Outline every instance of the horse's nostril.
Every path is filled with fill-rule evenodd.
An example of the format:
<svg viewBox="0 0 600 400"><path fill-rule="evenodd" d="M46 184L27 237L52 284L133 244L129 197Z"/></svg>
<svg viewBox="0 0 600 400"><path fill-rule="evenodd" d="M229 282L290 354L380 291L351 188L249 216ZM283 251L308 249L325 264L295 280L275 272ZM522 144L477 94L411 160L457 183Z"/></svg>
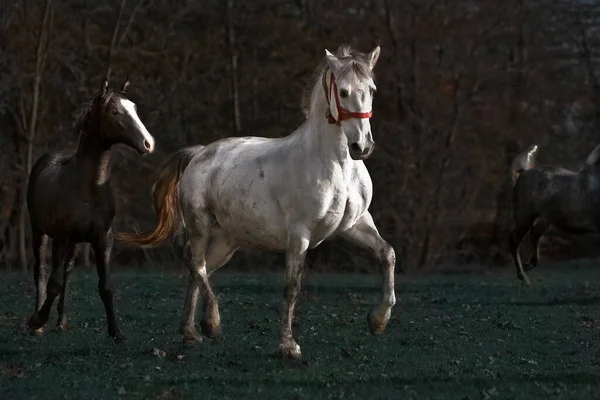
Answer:
<svg viewBox="0 0 600 400"><path fill-rule="evenodd" d="M151 149L151 145L149 141L148 140L144 140L144 146L146 150L150 151Z"/></svg>
<svg viewBox="0 0 600 400"><path fill-rule="evenodd" d="M351 146L351 150L356 153L362 153L363 150L362 149L358 143L352 143Z"/></svg>

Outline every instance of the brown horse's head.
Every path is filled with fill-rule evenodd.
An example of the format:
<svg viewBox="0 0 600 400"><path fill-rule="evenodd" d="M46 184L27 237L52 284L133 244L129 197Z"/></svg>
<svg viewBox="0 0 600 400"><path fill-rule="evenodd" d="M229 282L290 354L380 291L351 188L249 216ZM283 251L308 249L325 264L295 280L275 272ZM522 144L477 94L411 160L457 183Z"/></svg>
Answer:
<svg viewBox="0 0 600 400"><path fill-rule="evenodd" d="M111 145L121 143L125 144L143 154L148 154L153 152L155 145L154 139L140 119L137 113L137 106L126 96L126 91L129 84L129 78L125 81L120 91L109 90L107 77L102 82L100 91L95 94L80 123L80 130L95 131L105 143Z"/></svg>

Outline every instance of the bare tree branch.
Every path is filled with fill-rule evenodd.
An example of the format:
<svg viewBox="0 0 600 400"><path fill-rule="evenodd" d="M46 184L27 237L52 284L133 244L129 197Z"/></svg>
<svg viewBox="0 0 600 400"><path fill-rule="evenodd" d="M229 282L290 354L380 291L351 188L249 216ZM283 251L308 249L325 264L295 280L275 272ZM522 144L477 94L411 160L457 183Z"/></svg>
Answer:
<svg viewBox="0 0 600 400"><path fill-rule="evenodd" d="M113 59L114 53L116 49L117 39L120 24L124 10L125 6L126 0L121 0L120 6L117 18L114 27L111 40L107 58L108 58L108 62L105 77L110 79L110 77L112 70Z"/></svg>
<svg viewBox="0 0 600 400"><path fill-rule="evenodd" d="M144 1L145 0L139 0L132 12L128 21L120 36L120 37L117 43L117 47L121 47L122 43L127 36L135 19L135 17L138 11L141 7Z"/></svg>

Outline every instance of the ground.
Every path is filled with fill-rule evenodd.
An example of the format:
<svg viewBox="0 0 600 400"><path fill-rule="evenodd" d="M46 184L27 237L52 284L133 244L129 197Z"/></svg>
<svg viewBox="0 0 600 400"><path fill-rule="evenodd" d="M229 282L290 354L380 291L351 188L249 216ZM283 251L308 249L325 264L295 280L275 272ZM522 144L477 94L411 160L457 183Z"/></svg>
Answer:
<svg viewBox="0 0 600 400"><path fill-rule="evenodd" d="M70 333L52 331L56 316L52 314L44 337L30 337L24 325L34 305L32 278L8 274L0 276L0 382L4 399L143 399L149 398L258 399L375 398L418 399L497 399L556 398L590 399L600 396L600 341L598 337L600 314L600 269L591 264L572 263L559 266L541 266L531 272L533 287L521 288L512 267L486 274L435 274L427 276L397 275L397 299L387 331L377 338L368 333L365 314L378 297L378 276L330 276L308 273L298 309L295 333L306 359L301 363L287 362L274 355L279 331L278 309L282 298L282 276L274 275L215 274L213 282L220 299L223 338L194 345L183 344L177 331L186 281L182 273L141 270L115 271L116 304L121 326L129 341L128 347L117 346L107 337L104 311L96 290L97 278L91 269L78 268L71 285Z"/></svg>

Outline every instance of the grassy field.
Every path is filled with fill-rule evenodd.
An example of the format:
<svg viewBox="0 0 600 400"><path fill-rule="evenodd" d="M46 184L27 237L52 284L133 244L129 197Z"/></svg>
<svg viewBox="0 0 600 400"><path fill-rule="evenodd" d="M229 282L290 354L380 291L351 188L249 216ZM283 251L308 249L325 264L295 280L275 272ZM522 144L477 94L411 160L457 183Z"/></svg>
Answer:
<svg viewBox="0 0 600 400"><path fill-rule="evenodd" d="M378 297L377 277L307 275L297 315L296 337L306 359L301 363L287 362L273 355L278 342L279 320L276 309L282 299L282 278L278 275L215 275L214 288L220 298L223 338L194 345L183 344L177 331L185 286L184 276L164 272L124 271L113 274L117 291L116 305L122 329L129 339L128 347L115 346L106 334L105 315L96 290L97 278L93 271L80 268L72 278L70 332L60 333L50 330L56 321L54 312L44 337L30 337L24 325L34 305L33 284L16 275L0 275L0 391L3 399L82 399L211 398L298 399L329 398L463 399L558 398L589 399L600 397L600 352L598 336L600 312L600 267L572 265L559 267L542 266L532 273L533 287L521 288L511 267L494 274L397 276L397 303L385 335L375 338L368 333L365 314Z"/></svg>

